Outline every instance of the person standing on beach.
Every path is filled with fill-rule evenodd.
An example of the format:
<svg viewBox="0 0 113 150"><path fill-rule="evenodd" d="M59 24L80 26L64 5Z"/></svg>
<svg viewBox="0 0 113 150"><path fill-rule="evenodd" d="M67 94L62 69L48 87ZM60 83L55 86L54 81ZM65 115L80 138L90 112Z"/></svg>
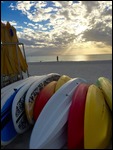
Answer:
<svg viewBox="0 0 113 150"><path fill-rule="evenodd" d="M57 62L58 60L58 55L57 57Z"/></svg>

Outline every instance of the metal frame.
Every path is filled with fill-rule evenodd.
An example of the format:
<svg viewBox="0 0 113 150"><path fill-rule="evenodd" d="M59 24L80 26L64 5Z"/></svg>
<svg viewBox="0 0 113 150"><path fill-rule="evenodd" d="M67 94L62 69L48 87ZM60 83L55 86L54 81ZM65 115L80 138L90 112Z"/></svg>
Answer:
<svg viewBox="0 0 113 150"><path fill-rule="evenodd" d="M22 71L20 66L20 62L18 56L18 45L22 45L23 52L25 60L26 60L25 50L24 48L24 44L19 42L18 43L12 42L13 43L8 42L10 43L1 43L1 45L16 45L16 51L18 62L19 69L19 73L16 77L15 75L14 79L10 78L10 76L2 76L1 74L1 87L3 87L7 85L8 84L12 83L16 81L18 81L18 76L19 74L20 76L20 80L23 79ZM10 79L8 81L10 82L6 83L5 81L5 77ZM27 74L28 78L29 77L29 73L27 68L27 72L26 70ZM26 62L27 62L28 61L26 61Z"/></svg>

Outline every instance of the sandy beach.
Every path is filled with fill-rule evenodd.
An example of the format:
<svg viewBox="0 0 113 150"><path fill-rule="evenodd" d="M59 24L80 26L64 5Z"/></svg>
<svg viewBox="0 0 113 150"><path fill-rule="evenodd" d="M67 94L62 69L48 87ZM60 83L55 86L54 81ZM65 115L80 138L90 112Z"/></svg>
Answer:
<svg viewBox="0 0 113 150"><path fill-rule="evenodd" d="M102 76L103 76L111 80L112 82L112 60L108 61L95 61L77 62L44 62L32 63L28 63L29 68L28 69L30 76L37 75L42 75L50 73L58 73L62 75L67 75L71 77L72 78L81 77L87 80L87 82L91 84L93 83L95 84L98 78ZM8 145L3 148L7 149L28 149L29 147L29 143L30 137L32 130L32 128L20 135L13 141ZM112 145L110 143L109 149L112 149ZM26 74L23 75L26 76Z"/></svg>
<svg viewBox="0 0 113 150"><path fill-rule="evenodd" d="M41 75L51 73L58 73L62 75L64 74L69 76L73 78L80 77L84 78L85 79L90 83L95 83L98 77L103 76L109 78L111 81L112 79L112 62L111 60L109 61L89 61L73 62L44 62L32 63L28 63L29 68L28 68L30 76L35 75Z"/></svg>

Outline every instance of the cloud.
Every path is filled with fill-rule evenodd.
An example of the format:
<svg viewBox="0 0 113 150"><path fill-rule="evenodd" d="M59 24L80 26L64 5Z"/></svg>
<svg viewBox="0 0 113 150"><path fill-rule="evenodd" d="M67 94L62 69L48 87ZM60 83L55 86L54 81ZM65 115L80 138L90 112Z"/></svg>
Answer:
<svg viewBox="0 0 113 150"><path fill-rule="evenodd" d="M102 42L106 44L107 45L113 46L112 45L112 34L111 36L112 30L108 27L104 27L102 30L101 26L104 24L101 25L101 22L99 25L100 27L85 31L84 34L83 38L85 38L85 41L93 41ZM97 25L98 27L98 24Z"/></svg>
<svg viewBox="0 0 113 150"><path fill-rule="evenodd" d="M96 8L98 8L99 4L98 6L98 1L81 1L82 4L85 5L86 9L87 9L87 13L91 13L92 10Z"/></svg>
<svg viewBox="0 0 113 150"><path fill-rule="evenodd" d="M58 53L58 49L64 52L65 49L66 54L70 50L74 51L80 48L84 51L85 48L88 48L88 43L91 47L91 43L95 48L94 49L96 52L96 48L100 48L102 52L102 47L107 47L105 48L111 49L112 43L111 41L112 37L112 13L111 15L112 9L112 5L111 1L78 1L80 2L76 3L73 1L18 1L15 6L12 2L9 8L16 12L18 10L22 12L24 16L26 16L29 21L29 22L25 21L24 23L25 27L20 31L18 31L18 35L20 40L24 42L28 50L33 49L34 49L34 51L42 52L44 55L43 50L47 49L48 52L57 53ZM18 24L17 27L19 27Z"/></svg>
<svg viewBox="0 0 113 150"><path fill-rule="evenodd" d="M86 13L86 19L88 20L89 24L89 28L88 28L84 31L83 38L85 38L85 41L92 41L101 42L107 45L112 46L112 24L111 19L112 21L111 8L111 2L103 2L93 1L87 2L89 1L85 1L81 3L85 5L87 9L90 14Z"/></svg>
<svg viewBox="0 0 113 150"><path fill-rule="evenodd" d="M18 0L16 9L20 10L24 12L26 12L30 10L33 5L34 7L35 3L34 1L19 1Z"/></svg>

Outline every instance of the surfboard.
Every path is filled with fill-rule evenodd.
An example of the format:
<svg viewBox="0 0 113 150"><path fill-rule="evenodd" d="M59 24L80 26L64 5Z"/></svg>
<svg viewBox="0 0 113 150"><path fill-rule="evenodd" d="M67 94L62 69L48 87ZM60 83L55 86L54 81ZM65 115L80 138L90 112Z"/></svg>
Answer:
<svg viewBox="0 0 113 150"><path fill-rule="evenodd" d="M2 125L1 134L1 143L2 145L6 145L10 143L17 135L17 133L14 127L12 119L11 109L13 101L15 97L18 92L26 83L26 82L25 80L24 82L20 84L16 87L10 91L6 93L8 94L4 96L1 101L1 127ZM31 81L26 81L28 82L29 82Z"/></svg>
<svg viewBox="0 0 113 150"><path fill-rule="evenodd" d="M2 50L1 57L2 55L1 59L2 58L1 64L2 68L1 66L1 71L2 75L14 75L19 73L20 72L18 64L18 60L19 60L20 66L21 71L22 71L26 72L28 67L26 60L25 60L21 51L21 50L18 45L2 45ZM16 34L16 30L13 26L12 27L8 21L6 24L6 25L2 23L1 24L2 27L1 28L2 33L1 36L2 39L2 43L18 43L18 39ZM18 59L17 56L16 47L18 50Z"/></svg>
<svg viewBox="0 0 113 150"><path fill-rule="evenodd" d="M57 81L53 81L51 82L44 87L37 96L34 103L33 115L34 121L36 121L40 113L47 102L55 92L55 88L57 83Z"/></svg>
<svg viewBox="0 0 113 150"><path fill-rule="evenodd" d="M7 100L8 101L3 102L5 101L2 101L1 110L1 145L6 145L10 143L17 135L17 133L15 129L12 121L11 108L12 102L15 96L19 90L18 88L17 90L15 90L13 94L10 96L9 97Z"/></svg>
<svg viewBox="0 0 113 150"><path fill-rule="evenodd" d="M8 54L6 46L2 45L1 46L1 75L10 75L8 74L10 71L10 74L13 74L13 69L10 64L9 57L8 59L8 55L7 52Z"/></svg>
<svg viewBox="0 0 113 150"><path fill-rule="evenodd" d="M8 47L9 49L8 45L1 45L1 73L2 75L6 75L13 74L14 73L14 69L12 65L11 66L9 58L9 54ZM7 28L5 24L1 22L1 39L2 43L10 42L9 38L7 34Z"/></svg>
<svg viewBox="0 0 113 150"><path fill-rule="evenodd" d="M5 31L5 24L1 22L1 42L4 43L5 41L5 33L4 35Z"/></svg>
<svg viewBox="0 0 113 150"><path fill-rule="evenodd" d="M15 86L14 85L10 85L10 87L9 86L8 87L7 86L4 88L4 92L2 93L3 95L1 99L1 103L3 105L11 95L15 93L16 90L18 90L20 87L24 86L25 84L28 83L31 79L33 79L33 78L37 78L38 76L34 76L33 78L30 78L26 80L22 80L22 84L21 81L16 84ZM7 90L7 94L5 90ZM18 85L17 85L18 84ZM10 88L10 89L9 88ZM9 89L9 90L8 89Z"/></svg>
<svg viewBox="0 0 113 150"><path fill-rule="evenodd" d="M2 94L8 90L9 90L16 87L17 86L23 82L32 78L36 77L38 76L32 76L28 77L24 79L14 82L2 88L1 89L1 94Z"/></svg>
<svg viewBox="0 0 113 150"><path fill-rule="evenodd" d="M15 45L8 45L4 46L7 48L7 54L9 62L9 63L13 71L14 72L8 72L7 75L12 74L18 74L19 73L18 62L18 61L16 53L16 47L15 46L17 45L13 46ZM11 26L9 22L7 22L5 26L5 42L7 43L10 42L8 43L12 42L10 38L10 32ZM10 71L9 68L8 70ZM14 50L14 46L15 48Z"/></svg>
<svg viewBox="0 0 113 150"><path fill-rule="evenodd" d="M111 111L112 111L112 85L111 81L107 78L103 77L99 77L97 80L97 85L102 91L106 101Z"/></svg>
<svg viewBox="0 0 113 150"><path fill-rule="evenodd" d="M72 96L74 91L79 84L83 82L87 82L83 79L79 78L74 78L65 83L50 99L46 104L40 114L36 122L32 131L32 133L30 139L30 148L33 149L43 149L48 142L50 144L53 138L54 137L60 132L66 123L68 118L68 114L72 99Z"/></svg>
<svg viewBox="0 0 113 150"><path fill-rule="evenodd" d="M18 90L18 89L30 81L29 81L32 80L33 78L30 78L26 80L22 80L22 84L21 81L17 83L15 86L14 85L10 85L10 87L9 86L8 87L6 86L6 87L4 87L4 92L2 93L1 100L2 103L5 103L7 100L14 93L15 90ZM34 77L34 78L37 78L38 76L37 77ZM19 84L17 85L17 84ZM10 88L10 89L9 88ZM9 90L8 89L9 89ZM7 90L7 91L6 91Z"/></svg>
<svg viewBox="0 0 113 150"><path fill-rule="evenodd" d="M43 148L44 149L64 149L65 144L66 146L67 140L67 122L62 129L59 131L61 132L59 132L53 137L51 141L46 144Z"/></svg>
<svg viewBox="0 0 113 150"><path fill-rule="evenodd" d="M105 101L102 91L96 86L93 84L89 86L86 98L85 110L84 123L84 149L106 149L109 143L112 136L112 116L109 108Z"/></svg>
<svg viewBox="0 0 113 150"><path fill-rule="evenodd" d="M14 91L14 89L18 89L19 88L23 85L31 80L36 77L39 77L37 76L34 76L27 78L16 82L9 85L5 87L0 91L2 91L1 96L1 100L7 99L5 98L7 97L8 98Z"/></svg>
<svg viewBox="0 0 113 150"><path fill-rule="evenodd" d="M81 83L81 85L80 83L75 91L74 91L72 99L72 103L70 107L68 119L68 143L67 141L68 145L68 149L84 149L84 114L86 98L87 93L89 85L85 83Z"/></svg>
<svg viewBox="0 0 113 150"><path fill-rule="evenodd" d="M7 93L15 88L17 88L17 86L19 86L22 82L23 84L33 78L37 77L39 76L31 76L31 77L23 79L8 85L1 89L1 99L7 94L9 94Z"/></svg>
<svg viewBox="0 0 113 150"><path fill-rule="evenodd" d="M10 84L6 86L1 89L1 93L2 95L6 92L8 91L6 90L11 90L12 88L13 87L18 86L16 85L23 83L21 82L25 81L25 79L21 79L23 80L20 80L16 82Z"/></svg>
<svg viewBox="0 0 113 150"><path fill-rule="evenodd" d="M27 93L25 99L25 110L27 117L28 120L31 125L35 124L34 123L34 121L33 114L34 104L36 97L43 88L48 84L53 81L57 81L59 79L60 75L56 73L49 73L51 74L47 74L42 80L38 81L33 84L32 84Z"/></svg>
<svg viewBox="0 0 113 150"><path fill-rule="evenodd" d="M64 84L71 79L70 77L66 75L62 75L57 82L55 90L55 92Z"/></svg>
<svg viewBox="0 0 113 150"><path fill-rule="evenodd" d="M24 85L25 86L21 88L16 95L13 101L12 106L12 118L13 122L16 132L21 134L22 133L28 129L29 129L30 126L27 120L25 113L25 96L27 92L27 91L32 84L38 80L42 79L40 78L42 77L37 77L32 79L29 81L29 82ZM24 121L25 120L27 121Z"/></svg>
<svg viewBox="0 0 113 150"><path fill-rule="evenodd" d="M7 47L9 51L10 56L9 54L11 66L13 67L15 71L14 73L19 73L18 60L19 58L20 67L23 72L26 72L28 67L27 63L24 57L23 56L23 55L19 46L17 45L18 46L14 45L8 45L8 47ZM16 34L16 30L13 26L12 27L8 21L6 24L6 35L7 33L6 37L7 35L6 40L8 40L10 42L12 42L17 43L18 41L18 39ZM18 59L17 56L16 49L18 49ZM6 42L8 41L4 41Z"/></svg>

